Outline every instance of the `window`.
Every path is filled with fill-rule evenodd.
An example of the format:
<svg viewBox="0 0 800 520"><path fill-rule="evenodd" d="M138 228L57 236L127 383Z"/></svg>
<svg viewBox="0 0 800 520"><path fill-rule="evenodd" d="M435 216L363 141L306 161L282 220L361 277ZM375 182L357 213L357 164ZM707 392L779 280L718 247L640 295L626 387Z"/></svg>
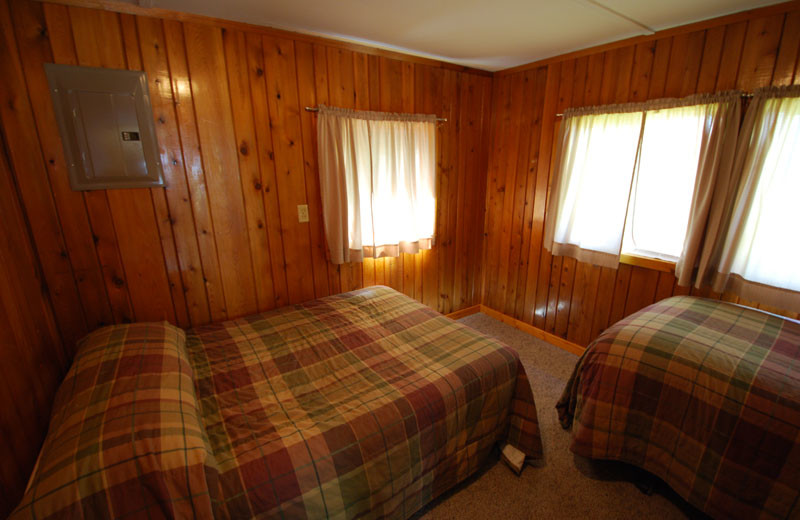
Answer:
<svg viewBox="0 0 800 520"><path fill-rule="evenodd" d="M692 106L646 111L639 162L635 172L628 208L622 253L652 257L675 262L680 257L684 244L706 121L713 117L719 105L696 105Z"/></svg>
<svg viewBox="0 0 800 520"><path fill-rule="evenodd" d="M431 247L434 238L436 201L435 196L435 151L436 119L434 115L411 115L356 111L322 106L319 111L318 134L321 191L326 235L332 263L360 261L365 257L397 256L401 253L414 253Z"/></svg>
<svg viewBox="0 0 800 520"><path fill-rule="evenodd" d="M680 100L658 100L650 103L568 110L561 130L560 149L552 198L545 229L545 245L553 254L573 256L581 261L614 268L619 264L620 253L650 257L675 262L681 256L687 235L687 227L697 202L694 195L699 171L716 167L717 156L708 152L721 143L722 128L730 125L720 123L720 113L725 112L734 96L729 93L717 97L697 96ZM738 94L735 107L738 113Z"/></svg>
<svg viewBox="0 0 800 520"><path fill-rule="evenodd" d="M729 276L727 285L717 284L715 288L734 290L746 298L753 299L785 309L797 309L800 304L800 270L797 265L800 254L800 242L793 233L800 218L800 99L800 88L787 91L796 97L773 97L778 91L767 90L761 99L758 94L753 100L747 120L753 115L752 126L742 147L742 176L731 223L726 239L721 271Z"/></svg>

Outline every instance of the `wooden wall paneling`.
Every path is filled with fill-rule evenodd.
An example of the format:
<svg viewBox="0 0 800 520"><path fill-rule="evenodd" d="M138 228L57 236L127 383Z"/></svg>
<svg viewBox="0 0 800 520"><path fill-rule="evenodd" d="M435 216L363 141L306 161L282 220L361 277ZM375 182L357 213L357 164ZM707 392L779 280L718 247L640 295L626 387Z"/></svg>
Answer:
<svg viewBox="0 0 800 520"><path fill-rule="evenodd" d="M266 226L266 216L262 194L263 182L260 166L257 140L255 130L253 103L250 87L250 65L248 59L248 46L245 33L238 31L227 30L222 34L228 77L228 82L234 129L238 153L238 162L249 240L249 250L252 263L258 311L263 311L275 307L275 295L272 276L271 257Z"/></svg>
<svg viewBox="0 0 800 520"><path fill-rule="evenodd" d="M173 21L163 21L163 27L175 114L188 192L188 201L191 205L194 222L194 232L200 254L201 272L206 293L211 321L222 320L227 316L225 298L214 224L211 215L211 209L197 126L182 23Z"/></svg>
<svg viewBox="0 0 800 520"><path fill-rule="evenodd" d="M800 46L800 12L797 11L786 14L779 49L774 68L771 84L777 86L793 85L794 74L798 58L800 54L799 50Z"/></svg>
<svg viewBox="0 0 800 520"><path fill-rule="evenodd" d="M278 199L274 152L265 78L264 60L261 37L248 32L245 36L246 42L247 70L251 96L251 107L255 129L255 139L254 146L257 155L260 175L259 180L252 188L262 198L264 224L270 259L269 263L271 270L273 298L275 307L287 305L289 301L280 211ZM326 289L323 293L328 294Z"/></svg>
<svg viewBox="0 0 800 520"><path fill-rule="evenodd" d="M502 255L500 264L498 305L505 314L513 315L515 311L518 275L525 211L526 188L529 180L529 170L530 136L534 122L535 87L536 71L527 71L518 75L522 80L522 98L517 106L520 114L515 157L508 165L508 181L506 187L506 195L511 205L511 211L505 213L509 218L503 230L502 240L508 253Z"/></svg>
<svg viewBox="0 0 800 520"><path fill-rule="evenodd" d="M496 298L496 291L495 287L499 257L499 251L497 246L499 222L502 216L503 192L503 166L506 160L505 156L506 142L504 138L512 117L511 102L511 87L514 75L500 78L495 78L493 90L496 94L493 104L492 119L490 160L487 175L486 215L484 230L485 235L484 266L484 285L482 299L489 307Z"/></svg>
<svg viewBox="0 0 800 520"><path fill-rule="evenodd" d="M656 42L648 42L637 45L634 54L634 62L632 68L632 73L629 99L632 101L643 101L647 98L650 80L655 56Z"/></svg>
<svg viewBox="0 0 800 520"><path fill-rule="evenodd" d="M0 408L4 412L0 416L0 433L4 442L0 446L0 456L3 462L0 466L0 516L7 516L22 496L27 478L34 464L47 428L52 398L69 361L56 325L44 279L13 175L10 168L2 137L0 134L0 222L4 223L0 231Z"/></svg>
<svg viewBox="0 0 800 520"><path fill-rule="evenodd" d="M318 170L317 151L316 114L304 110L306 106L317 106L315 82L315 70L314 51L311 44L304 42L296 42L295 47L295 53L298 82L298 98L300 111L303 142L304 165L306 193L309 209L309 227L311 243L315 297L322 297L330 294L328 275L328 267L326 257L326 244L324 236L324 225L322 221L322 212Z"/></svg>
<svg viewBox="0 0 800 520"><path fill-rule="evenodd" d="M4 1L0 6L0 27L3 33L0 39L0 52L5 58L0 61L0 73L4 79L0 84L0 119L6 131L6 141L11 166L16 176L26 213L35 217L31 221L31 228L35 245L43 268L46 283L54 305L58 310L57 318L60 331L66 344L71 345L87 331L87 324L56 207L47 177L47 173L21 64L8 5Z"/></svg>
<svg viewBox="0 0 800 520"><path fill-rule="evenodd" d="M722 91L736 88L736 80L738 73L748 22L741 22L736 24L730 25L725 27L725 34L721 58L719 75L717 79L716 91Z"/></svg>
<svg viewBox="0 0 800 520"><path fill-rule="evenodd" d="M494 207L499 211L493 227L489 229L490 250L488 298L487 303L490 307L500 310L504 310L504 298L507 288L512 220L515 212L514 203L520 135L526 135L520 125L523 118L521 112L527 84L525 74L515 74L510 77L510 94L508 98L508 105L515 107L510 113L501 133L496 134L503 144L499 147L500 152L497 175L497 193Z"/></svg>
<svg viewBox="0 0 800 520"><path fill-rule="evenodd" d="M764 18L757 18L749 21L745 38L744 47L738 74L737 88L744 90L751 91L757 88L770 85L777 56L785 14L778 14Z"/></svg>
<svg viewBox="0 0 800 520"><path fill-rule="evenodd" d="M480 159L479 155L481 126L481 80L476 76L462 75L459 114L459 148L458 161L459 180L455 236L455 253L453 297L453 308L462 308L473 303L471 293L471 284L472 266L470 260L473 255L472 248L478 243L479 237L472 224L473 212L482 213L470 195L470 187L481 185ZM421 300L422 290L421 280L418 280L418 299Z"/></svg>
<svg viewBox="0 0 800 520"><path fill-rule="evenodd" d="M458 210L456 206L457 191L459 182L459 173L456 168L458 157L457 141L458 125L450 126L450 121L457 121L460 91L459 92L460 76L457 72L445 69L443 79L443 89L441 111L440 117L448 118L448 123L440 126L442 133L441 145L442 151L442 166L439 172L442 178L442 190L439 198L443 208L441 222L442 238L438 252L439 268L439 311L446 314L454 310L452 298L454 254L453 239L455 223L455 217Z"/></svg>
<svg viewBox="0 0 800 520"><path fill-rule="evenodd" d="M648 91L647 99L663 98L666 86L666 79L670 57L672 44L672 38L665 39L656 41Z"/></svg>
<svg viewBox="0 0 800 520"><path fill-rule="evenodd" d="M237 150L226 71L222 33L219 28L196 24L183 24L184 36L192 96L196 117L196 123L209 199L210 213L214 227L214 236L218 252L226 315L232 318L257 311L257 301L252 263L248 255L242 254L249 249L249 237L238 165Z"/></svg>
<svg viewBox="0 0 800 520"><path fill-rule="evenodd" d="M208 323L211 319L208 297L204 280L200 250L195 231L195 224L181 145L172 86L166 48L166 43L161 20L148 17L138 17L137 22L143 69L147 72L152 107L154 111L155 125L166 188L162 190L165 197L178 260L178 264L190 322L194 324Z"/></svg>
<svg viewBox="0 0 800 520"><path fill-rule="evenodd" d="M54 61L50 48L48 27L41 3L22 1L15 1L10 4L22 64L37 130L44 154L49 181L60 220L64 238L89 329L112 323L114 319L103 279L103 274L94 246L92 232L83 198L79 192L72 191L69 184L66 164L56 122L48 84L42 64Z"/></svg>
<svg viewBox="0 0 800 520"><path fill-rule="evenodd" d="M529 256L534 260L529 260L524 315L524 321L542 329L545 322L548 285L551 256L550 252L543 248L543 232L550 172L550 166L554 137L556 110L555 101L558 92L561 63L547 66L547 77L543 99L543 107L542 124L536 180L533 215L533 224Z"/></svg>
<svg viewBox="0 0 800 520"><path fill-rule="evenodd" d="M725 27L716 27L706 31L704 47L702 51L702 60L700 64L700 70L696 88L696 93L711 93L715 91L716 82L719 74L719 68L721 60L725 34Z"/></svg>
<svg viewBox="0 0 800 520"><path fill-rule="evenodd" d="M523 222L516 286L516 299L512 315L517 319L522 319L524 311L528 276L529 254L533 232L534 207L542 127L543 102L538 101L543 99L547 77L547 67L534 70L535 78L530 95L534 101L533 106L532 121L528 143L528 159L524 166L526 179Z"/></svg>
<svg viewBox="0 0 800 520"><path fill-rule="evenodd" d="M134 319L144 321L165 319L175 322L176 318L159 232L150 191L146 189L105 190L105 201L101 191L88 192L86 196L91 207L95 207L97 218L93 218L99 225L113 225L113 231L109 228L105 233L110 241L115 236L127 283ZM119 16L115 13L70 7L69 11L78 64L85 66L127 69L127 63L121 31ZM109 223L103 224L98 222L107 218L104 212L103 202L107 203L111 218Z"/></svg>
<svg viewBox="0 0 800 520"><path fill-rule="evenodd" d="M313 264L310 253L311 249L309 223L299 223L297 219L297 205L307 204L302 143L302 133L299 113L301 109L299 105L294 49L294 43L290 40L265 37L263 42L268 98L276 167L276 175L281 217L281 225L284 241L284 249L290 304L314 299Z"/></svg>
<svg viewBox="0 0 800 520"><path fill-rule="evenodd" d="M471 256L473 274L472 281L472 293L473 303L480 302L483 294L483 272L484 266L482 253L485 243L484 224L486 212L486 193L487 185L485 176L488 169L489 153L488 144L491 139L491 132L493 89L493 82L491 78L484 77L480 81L482 85L481 112L481 129L480 136L478 177L474 183L473 198L473 213L474 231L477 238Z"/></svg>
<svg viewBox="0 0 800 520"><path fill-rule="evenodd" d="M704 41L704 30L693 33L683 34L674 37L669 60L669 68L667 72L666 81L663 95L667 97L681 97L695 92L697 76L701 60Z"/></svg>
<svg viewBox="0 0 800 520"><path fill-rule="evenodd" d="M174 323L182 327L189 327L190 323L186 298L186 292L184 288L172 224L173 220L169 210L166 194L166 188L161 187L148 189L155 217L157 229L161 244L161 251L174 311ZM119 18L128 70L143 70L143 67L135 16L128 14L120 14ZM157 251L153 251L154 255L153 262L158 262ZM161 121L155 118L155 124L160 125Z"/></svg>
<svg viewBox="0 0 800 520"><path fill-rule="evenodd" d="M653 303L658 281L658 276L652 276L656 272L637 266L632 267L630 286L624 313L627 316Z"/></svg>
<svg viewBox="0 0 800 520"><path fill-rule="evenodd" d="M576 261L568 257L552 257L550 289L548 297L548 312L545 322L545 330L560 335L566 335L571 303L571 294L575 275ZM559 81L559 91L556 103L556 109L560 113L571 105L574 88L583 84L583 78L575 76L575 61L563 64ZM558 145L557 141L560 124L556 124L554 131L554 152L551 156L551 165L555 164Z"/></svg>
<svg viewBox="0 0 800 520"><path fill-rule="evenodd" d="M89 246L84 254L96 254L102 270L103 277L111 308L114 322L127 322L135 320L124 270L106 194L103 190L78 193L70 192L83 199L91 228L94 251ZM70 14L66 7L49 4L44 4L44 11L53 59L56 63L72 65L78 65ZM46 132L57 132L57 127L50 127ZM55 186L67 181L63 177Z"/></svg>

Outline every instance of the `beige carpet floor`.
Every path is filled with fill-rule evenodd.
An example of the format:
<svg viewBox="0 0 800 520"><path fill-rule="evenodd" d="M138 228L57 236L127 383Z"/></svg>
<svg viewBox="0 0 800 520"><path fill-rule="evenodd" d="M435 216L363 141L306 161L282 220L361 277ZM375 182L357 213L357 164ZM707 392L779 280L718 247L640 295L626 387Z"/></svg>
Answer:
<svg viewBox="0 0 800 520"><path fill-rule="evenodd" d="M537 466L527 465L519 478L495 454L483 470L418 513L414 520L467 519L494 519L498 520L538 518L557 519L635 519L656 518L660 520L705 518L702 514L687 504L662 482L631 466L619 463L594 461L576 456L569 451L570 434L559 426L555 406L578 358L574 355L480 313L463 318L459 321L498 339L518 351L532 384L544 446L544 459ZM636 481L654 482L652 494L648 496L637 488Z"/></svg>

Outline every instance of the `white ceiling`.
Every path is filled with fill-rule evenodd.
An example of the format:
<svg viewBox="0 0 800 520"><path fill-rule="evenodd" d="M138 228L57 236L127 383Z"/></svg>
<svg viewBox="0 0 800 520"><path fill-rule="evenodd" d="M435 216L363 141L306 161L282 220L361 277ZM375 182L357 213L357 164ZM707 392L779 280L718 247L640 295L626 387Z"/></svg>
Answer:
<svg viewBox="0 0 800 520"><path fill-rule="evenodd" d="M620 39L649 33L648 29L659 30L779 2L775 0L400 0L147 0L140 1L156 7L295 31L366 44L488 70L497 70Z"/></svg>

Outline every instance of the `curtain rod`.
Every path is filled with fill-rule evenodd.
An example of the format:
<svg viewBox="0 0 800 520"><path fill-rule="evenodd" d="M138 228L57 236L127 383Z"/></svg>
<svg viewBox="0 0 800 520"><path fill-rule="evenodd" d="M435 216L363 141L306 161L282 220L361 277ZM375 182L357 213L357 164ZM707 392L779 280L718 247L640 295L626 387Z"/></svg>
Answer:
<svg viewBox="0 0 800 520"><path fill-rule="evenodd" d="M741 94L742 99L743 98L751 98L755 95L753 93L745 92ZM555 114L555 117L563 117L564 114L562 113L559 113ZM305 108L308 109L308 107Z"/></svg>
<svg viewBox="0 0 800 520"><path fill-rule="evenodd" d="M305 110L309 112L319 112L319 108L315 107L311 107L305 106ZM438 118L438 117L435 119L439 122L446 122L449 120L446 118Z"/></svg>

